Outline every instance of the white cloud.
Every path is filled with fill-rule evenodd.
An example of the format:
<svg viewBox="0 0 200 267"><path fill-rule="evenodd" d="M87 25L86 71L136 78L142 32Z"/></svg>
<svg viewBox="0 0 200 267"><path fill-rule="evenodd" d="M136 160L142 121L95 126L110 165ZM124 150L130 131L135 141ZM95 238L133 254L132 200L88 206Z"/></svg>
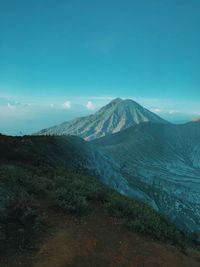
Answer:
<svg viewBox="0 0 200 267"><path fill-rule="evenodd" d="M171 114L178 113L178 111L174 110L169 110L168 113Z"/></svg>
<svg viewBox="0 0 200 267"><path fill-rule="evenodd" d="M95 108L95 106L92 101L88 101L86 105L86 108L90 110L94 110Z"/></svg>
<svg viewBox="0 0 200 267"><path fill-rule="evenodd" d="M65 101L63 105L64 109L70 109L71 107L71 102L69 101Z"/></svg>
<svg viewBox="0 0 200 267"><path fill-rule="evenodd" d="M161 113L162 111L162 110L158 108L149 109L153 112L156 113Z"/></svg>
<svg viewBox="0 0 200 267"><path fill-rule="evenodd" d="M9 109L13 109L14 107L15 106L11 105L12 104L8 102L7 105L7 106Z"/></svg>

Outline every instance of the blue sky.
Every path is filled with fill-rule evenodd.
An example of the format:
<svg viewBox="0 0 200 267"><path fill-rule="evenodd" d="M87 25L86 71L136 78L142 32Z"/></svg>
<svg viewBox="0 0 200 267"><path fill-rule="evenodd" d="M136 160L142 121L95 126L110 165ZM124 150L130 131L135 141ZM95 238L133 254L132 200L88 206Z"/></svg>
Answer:
<svg viewBox="0 0 200 267"><path fill-rule="evenodd" d="M183 120L200 114L200 48L200 33L199 29L200 21L200 0L137 0L103 0L99 1L89 0L7 0L0 3L0 132L15 134L22 130L26 133L63 121L92 112L115 97L132 98L163 116L167 116L175 120Z"/></svg>

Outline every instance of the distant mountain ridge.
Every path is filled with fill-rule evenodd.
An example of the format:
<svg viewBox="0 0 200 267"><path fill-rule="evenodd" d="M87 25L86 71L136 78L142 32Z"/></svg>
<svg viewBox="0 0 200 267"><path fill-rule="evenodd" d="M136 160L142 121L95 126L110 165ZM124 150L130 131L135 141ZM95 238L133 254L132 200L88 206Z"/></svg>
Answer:
<svg viewBox="0 0 200 267"><path fill-rule="evenodd" d="M140 105L134 101L130 99L123 100L119 98L116 98L96 112L95 114L84 117L81 117L68 122L65 122L61 124L42 130L36 134L43 135L49 134L58 135L76 135L83 138L88 141L118 132L129 127L145 122L167 124L168 122L158 116Z"/></svg>

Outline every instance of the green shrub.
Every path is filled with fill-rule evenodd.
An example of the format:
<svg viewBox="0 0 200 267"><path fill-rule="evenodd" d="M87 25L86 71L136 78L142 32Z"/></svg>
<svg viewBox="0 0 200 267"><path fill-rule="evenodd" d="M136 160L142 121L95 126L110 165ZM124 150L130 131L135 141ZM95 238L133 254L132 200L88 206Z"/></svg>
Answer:
<svg viewBox="0 0 200 267"><path fill-rule="evenodd" d="M124 217L128 217L133 216L133 213L134 211L126 200L125 198L117 196L118 195L111 195L109 200L105 203L105 207L111 215L112 215L119 218Z"/></svg>
<svg viewBox="0 0 200 267"><path fill-rule="evenodd" d="M11 204L14 200L14 196L5 188L4 187L0 187L0 221L3 221L7 219L9 215L9 210L8 210Z"/></svg>
<svg viewBox="0 0 200 267"><path fill-rule="evenodd" d="M77 173L73 173L69 172L70 173L66 173L63 175L56 175L54 179L54 187L55 189L60 188L65 188L70 190L71 191L76 192L80 195L85 197L87 200L92 201L104 201L105 198L106 200L107 192L108 190L102 185L95 180L95 178L92 178L86 175L81 174Z"/></svg>
<svg viewBox="0 0 200 267"><path fill-rule="evenodd" d="M12 165L7 165L0 168L0 184L4 184L7 188L11 188L15 187L17 191L17 188L24 188L25 191L30 194L36 194L45 193L48 188L50 185L50 180L45 177L42 177L35 174L20 167Z"/></svg>
<svg viewBox="0 0 200 267"><path fill-rule="evenodd" d="M94 201L103 201L106 199L107 191L94 179L82 174L68 172L63 175L56 175L54 179L54 184L53 195L56 199L59 206L69 211L78 215L83 215L91 210L91 206Z"/></svg>
<svg viewBox="0 0 200 267"><path fill-rule="evenodd" d="M30 195L22 188L18 187L13 187L13 189L7 188L4 186L0 186L0 221L14 221L22 223L22 224L26 224L27 221L32 222L33 222L37 215L35 210L32 207L32 199Z"/></svg>
<svg viewBox="0 0 200 267"><path fill-rule="evenodd" d="M60 188L55 191L54 196L56 197L58 205L63 208L63 209L78 215L82 215L87 213L90 209L89 203L88 202L85 197L80 195L76 192L67 190L66 188Z"/></svg>

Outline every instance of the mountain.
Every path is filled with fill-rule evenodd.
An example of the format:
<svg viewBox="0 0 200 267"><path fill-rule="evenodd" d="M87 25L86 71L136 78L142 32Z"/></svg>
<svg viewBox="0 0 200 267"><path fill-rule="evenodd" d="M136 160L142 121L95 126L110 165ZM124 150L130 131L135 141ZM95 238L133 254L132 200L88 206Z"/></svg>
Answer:
<svg viewBox="0 0 200 267"><path fill-rule="evenodd" d="M119 164L121 173L127 181L130 188L134 189L136 197L142 199L148 203L155 209L165 214L170 218L185 231L191 231L200 232L200 139L200 122L193 122L182 125L144 123L136 126L131 127L118 133L95 140L92 143L106 155L110 157Z"/></svg>
<svg viewBox="0 0 200 267"><path fill-rule="evenodd" d="M140 105L134 101L129 99L125 100L118 98L112 101L107 105L103 107L98 111L94 114L89 116L78 118L69 122L65 122L59 125L42 130L37 134L44 135L48 134L53 135L76 135L81 137L88 141L91 140L102 137L106 135L118 132L131 126L145 122L158 123L167 124L167 121L166 121L150 111L144 108Z"/></svg>

